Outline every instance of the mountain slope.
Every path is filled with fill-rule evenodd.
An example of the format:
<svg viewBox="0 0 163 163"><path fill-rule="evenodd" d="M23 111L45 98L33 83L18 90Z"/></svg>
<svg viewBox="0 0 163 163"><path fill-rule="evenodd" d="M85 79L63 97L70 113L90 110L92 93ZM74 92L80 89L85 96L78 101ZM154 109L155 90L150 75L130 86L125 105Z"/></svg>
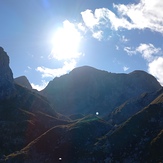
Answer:
<svg viewBox="0 0 163 163"><path fill-rule="evenodd" d="M123 162L162 162L163 158L163 154L162 151L159 151L159 148L163 149L162 148L163 143L162 142L163 117L163 93L158 97L149 105L141 111L130 118L124 123L121 125L115 130L107 134L95 145L99 146L98 151L104 151L98 154L102 154L107 160L111 160ZM160 142L159 146L158 142Z"/></svg>
<svg viewBox="0 0 163 163"><path fill-rule="evenodd" d="M157 91L148 93L144 93L139 96L138 97L127 100L127 101L118 107L114 109L112 113L107 117L105 119L109 120L112 124L120 124L125 121L132 116L143 109L143 108L147 106L155 99L161 94L163 93L163 88L162 88Z"/></svg>
<svg viewBox="0 0 163 163"><path fill-rule="evenodd" d="M60 124L67 124L70 122L63 120L61 120L60 115L54 111L54 109L50 106L48 102L45 98L18 85L15 85L16 95L11 98L1 101L0 102L0 132L1 130L0 139L0 156L9 154L15 151L19 150L29 143L31 141L50 128Z"/></svg>
<svg viewBox="0 0 163 163"><path fill-rule="evenodd" d="M119 74L111 73L104 71L98 70L92 67L84 66L85 67L80 67L73 70L68 74L62 76L58 78L54 78L48 85L41 93L47 97L52 104L56 107L57 111L63 114L69 115L74 114L94 114L97 112L99 112L101 116L108 114L112 112L114 108L120 105L130 98L135 97L145 92L155 91L161 88L160 84L157 81L154 77L145 72L141 71L135 71L129 74Z"/></svg>
<svg viewBox="0 0 163 163"><path fill-rule="evenodd" d="M49 130L33 141L20 151L12 154L6 157L6 162L23 162L25 161L30 163L33 162L38 162L42 163L47 162L51 163L54 162L59 162L59 158L62 158L62 162L88 162L88 157L92 157L92 153L89 152L92 150L93 145L97 140L97 138L103 135L108 132L111 128L111 126L104 121L95 116L88 116L72 124L68 125L63 125L54 127Z"/></svg>

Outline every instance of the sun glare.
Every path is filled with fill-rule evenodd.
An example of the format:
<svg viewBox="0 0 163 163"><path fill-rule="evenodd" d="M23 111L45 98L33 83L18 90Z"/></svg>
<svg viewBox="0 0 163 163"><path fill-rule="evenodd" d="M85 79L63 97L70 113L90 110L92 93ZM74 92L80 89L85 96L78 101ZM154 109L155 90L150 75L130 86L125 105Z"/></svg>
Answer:
<svg viewBox="0 0 163 163"><path fill-rule="evenodd" d="M56 58L57 60L61 60L74 59L79 57L80 55L79 51L79 47L81 39L81 36L79 31L75 28L74 24L73 24L68 21L64 21L63 23L63 27L58 29L55 33L52 40L53 48L52 53L52 57Z"/></svg>

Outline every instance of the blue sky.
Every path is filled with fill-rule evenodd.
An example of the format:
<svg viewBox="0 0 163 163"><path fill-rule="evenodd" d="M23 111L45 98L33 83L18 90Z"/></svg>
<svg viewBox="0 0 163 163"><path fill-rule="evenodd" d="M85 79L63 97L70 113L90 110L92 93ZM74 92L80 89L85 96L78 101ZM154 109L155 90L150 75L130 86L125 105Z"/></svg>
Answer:
<svg viewBox="0 0 163 163"><path fill-rule="evenodd" d="M45 87L47 83L55 77L60 76L67 73L76 67L87 65L103 70L116 73L129 73L135 70L143 70L155 76L162 85L163 85L163 5L163 0L157 0L153 1L145 0L124 0L123 2L118 0L86 0L22 0L2 0L0 7L1 12L0 17L1 26L0 29L0 46L3 47L10 57L10 66L12 70L15 78L24 74L29 80L34 88L41 89Z"/></svg>

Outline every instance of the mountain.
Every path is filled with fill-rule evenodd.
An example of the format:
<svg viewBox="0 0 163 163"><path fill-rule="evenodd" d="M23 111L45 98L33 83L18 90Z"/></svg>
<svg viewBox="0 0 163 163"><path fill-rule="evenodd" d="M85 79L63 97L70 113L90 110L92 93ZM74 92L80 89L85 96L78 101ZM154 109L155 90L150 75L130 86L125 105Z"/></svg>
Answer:
<svg viewBox="0 0 163 163"><path fill-rule="evenodd" d="M5 98L9 98L13 95L14 95L15 90L13 80L14 82L13 75L13 74L9 66L9 58L7 54L1 46L0 48L0 100L7 99Z"/></svg>
<svg viewBox="0 0 163 163"><path fill-rule="evenodd" d="M147 106L156 98L161 94L163 93L163 88L162 88L157 91L148 93L144 93L139 96L138 97L127 100L127 101L118 107L114 109L112 113L108 115L105 119L107 120L114 125L116 124L116 125L120 124L125 121L132 116L143 109L143 108Z"/></svg>
<svg viewBox="0 0 163 163"><path fill-rule="evenodd" d="M160 84L157 81L153 76L143 71L135 71L129 74L122 74L110 73L106 71L102 71L88 66L84 66L82 67L76 68L69 73L60 77L56 77L53 81L49 82L49 83L45 89L41 91L41 94L48 98L48 99L56 109L60 113L65 115L78 114L95 114L97 111L102 116L106 115L112 112L114 108L124 103L128 99L136 97L142 93L156 91L161 88Z"/></svg>
<svg viewBox="0 0 163 163"><path fill-rule="evenodd" d="M87 116L76 121L70 124L56 126L52 128L35 139L21 150L13 153L5 157L7 163L13 162L11 163L24 162L29 163L38 162L42 163L46 162L50 163L55 162L59 162L61 161L65 163L70 162L74 163L89 162L91 163L96 162L124 162L128 163L133 162L146 162L144 163L163 162L163 151L162 149L163 143L163 93L152 101L148 106L144 108L126 121L117 127L112 127L110 124L96 116Z"/></svg>
<svg viewBox="0 0 163 163"><path fill-rule="evenodd" d="M31 90L32 88L32 87L29 81L26 76L21 76L14 79L14 81L15 83L20 85Z"/></svg>
<svg viewBox="0 0 163 163"><path fill-rule="evenodd" d="M95 145L98 146L98 152L99 156L97 156L98 160L100 155L103 155L104 159L109 161L114 160L113 162L162 162L163 160L163 152L162 148L163 144L163 136L162 132L163 128L163 93L162 93L146 107L136 114L128 119L128 120L119 126L113 131L108 133Z"/></svg>
<svg viewBox="0 0 163 163"><path fill-rule="evenodd" d="M6 52L0 47L0 82L0 137L0 162L5 163L33 163L37 162L42 163L51 163L56 162L71 163L118 162L131 163L142 162L144 163L163 162L163 89L159 84L154 77L142 71L135 71L129 74L120 74L110 73L86 66L75 69L67 75L57 78L50 82L48 86L42 91L42 95L37 92L27 88L23 85L16 83L13 78L11 70L9 66L9 58ZM66 116L59 113L55 110L60 110L65 111ZM48 101L53 100L53 105ZM45 95L50 99L48 100L45 96Z"/></svg>
<svg viewBox="0 0 163 163"><path fill-rule="evenodd" d="M91 154L90 152L92 149L94 143L96 143L98 137L102 136L106 133L111 129L111 126L106 122L99 118L95 116L91 115L81 119L72 124L68 125L57 126L52 128L33 141L20 151L11 154L6 157L6 161L9 162L23 162L25 161L30 163L31 162L37 162L42 163L47 162L51 163L55 162L59 162L59 158L61 158L63 163L70 162L89 162L88 158Z"/></svg>
<svg viewBox="0 0 163 163"><path fill-rule="evenodd" d="M63 124L70 124L69 119L57 113L52 106L51 106L46 98L22 86L15 83L13 77L12 72L9 66L9 58L6 52L0 47L0 59L1 57L0 64L0 132L1 130L0 139L0 160L3 155L7 155L13 152L21 149L33 140L52 127Z"/></svg>

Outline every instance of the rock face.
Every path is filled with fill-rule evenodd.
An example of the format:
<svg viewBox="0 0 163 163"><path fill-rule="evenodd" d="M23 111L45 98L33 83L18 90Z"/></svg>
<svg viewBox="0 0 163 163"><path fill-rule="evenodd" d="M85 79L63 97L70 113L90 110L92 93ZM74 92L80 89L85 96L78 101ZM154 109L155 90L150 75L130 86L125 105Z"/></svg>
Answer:
<svg viewBox="0 0 163 163"><path fill-rule="evenodd" d="M58 78L54 78L42 92L42 94L46 96L56 108L58 112L69 115L74 114L94 114L98 111L100 115L105 115L111 113L115 107L117 107L123 103L127 100L135 97L145 92L150 92L155 91L161 88L160 84L157 81L154 77L147 73L143 71L135 71L129 74L122 74L110 73L106 71L102 71L88 66L83 66L85 67L80 67L73 70L68 74Z"/></svg>
<svg viewBox="0 0 163 163"><path fill-rule="evenodd" d="M9 58L7 54L1 46L0 49L0 100L2 100L8 98L13 95L15 89L14 87L14 83L13 74L9 66Z"/></svg>
<svg viewBox="0 0 163 163"><path fill-rule="evenodd" d="M14 79L15 83L16 83L26 88L31 90L32 88L32 87L26 76L22 76L18 77Z"/></svg>

